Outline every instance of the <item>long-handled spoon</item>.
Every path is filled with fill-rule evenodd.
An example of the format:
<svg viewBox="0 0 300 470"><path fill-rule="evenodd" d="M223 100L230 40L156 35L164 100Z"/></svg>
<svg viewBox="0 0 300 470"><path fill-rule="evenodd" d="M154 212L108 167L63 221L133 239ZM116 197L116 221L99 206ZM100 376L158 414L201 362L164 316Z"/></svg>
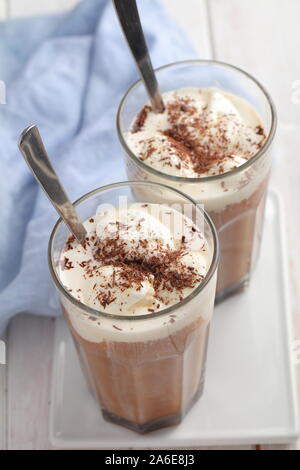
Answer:
<svg viewBox="0 0 300 470"><path fill-rule="evenodd" d="M164 105L150 57L144 36L142 28L136 3L136 0L113 0L115 8L119 21L128 44L134 58L143 80L150 99L153 111L159 113L164 111Z"/></svg>
<svg viewBox="0 0 300 470"><path fill-rule="evenodd" d="M83 241L86 235L86 231L78 216L76 209L70 201L63 188L56 173L51 164L37 126L33 125L25 129L22 133L19 140L19 148L24 158L33 174L53 205L68 227L79 243Z"/></svg>

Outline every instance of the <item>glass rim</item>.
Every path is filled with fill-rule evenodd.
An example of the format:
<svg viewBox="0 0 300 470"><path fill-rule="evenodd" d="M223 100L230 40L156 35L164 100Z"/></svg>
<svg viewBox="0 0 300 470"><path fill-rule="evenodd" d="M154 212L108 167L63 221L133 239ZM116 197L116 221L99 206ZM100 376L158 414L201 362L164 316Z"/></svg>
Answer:
<svg viewBox="0 0 300 470"><path fill-rule="evenodd" d="M271 113L271 125L269 133L263 145L255 155L238 167L230 171L217 175L202 177L195 177L191 178L172 175L162 172L146 164L137 157L131 150L127 144L122 132L120 123L121 115L127 99L137 86L142 83L142 79L139 79L130 86L122 98L118 107L116 118L116 125L118 137L122 147L130 158L142 168L159 177L172 181L188 183L194 183L216 181L239 173L251 166L256 161L265 154L265 153L270 146L274 138L277 126L277 114L275 105L270 95L261 83L249 73L238 67L221 61L205 59L191 59L189 60L177 61L162 66L155 69L156 72L179 65L215 65L227 68L242 74L256 85L263 93L269 105Z"/></svg>
<svg viewBox="0 0 300 470"><path fill-rule="evenodd" d="M48 264L51 275L55 285L60 293L64 295L67 299L77 307L94 316L103 317L113 320L123 321L127 320L134 321L149 319L154 318L168 314L174 311L180 306L184 305L194 298L202 291L212 278L218 266L219 258L219 243L216 229L208 213L192 198L180 191L163 184L153 182L133 181L123 181L99 187L85 194L72 203L76 206L94 195L110 189L133 185L134 186L140 185L164 188L170 191L178 194L190 202L198 210L204 215L204 219L207 223L211 231L213 239L213 254L209 269L204 279L187 297L173 305L164 309L154 313L134 316L135 315L122 315L112 314L95 309L84 304L71 295L65 288L61 282L57 274L52 262L53 242L58 229L64 222L61 217L57 221L54 226L51 233L48 244Z"/></svg>

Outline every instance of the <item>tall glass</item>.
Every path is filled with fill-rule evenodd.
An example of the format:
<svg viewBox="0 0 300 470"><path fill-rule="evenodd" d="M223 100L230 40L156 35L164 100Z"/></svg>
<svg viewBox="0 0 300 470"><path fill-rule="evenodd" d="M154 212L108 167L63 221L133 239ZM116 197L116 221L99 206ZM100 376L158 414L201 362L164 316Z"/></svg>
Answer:
<svg viewBox="0 0 300 470"><path fill-rule="evenodd" d="M137 316L114 315L87 307L72 296L61 283L59 272L59 264L69 231L61 218L55 226L49 240L49 265L52 276L58 290L63 311L73 337L83 370L92 391L99 403L105 419L125 426L139 432L145 432L180 422L185 413L200 396L203 390L206 355L209 327L214 304L218 258L218 243L215 229L208 215L191 199L178 191L155 183L125 182L102 187L80 198L75 204L81 219L85 220L93 216L107 204L117 207L121 198L130 204L135 202L169 204L176 200L176 210L185 213L188 205L189 216L205 235L208 244L209 256L209 268L206 279L179 303L156 313Z"/></svg>
<svg viewBox="0 0 300 470"><path fill-rule="evenodd" d="M239 167L225 174L200 178L187 178L168 175L148 166L133 153L127 144L128 132L137 114L148 101L144 86L141 81L136 82L126 93L120 104L117 116L117 131L124 153L129 179L159 182L180 190L202 204L211 217L217 229L220 246L220 258L216 299L220 300L242 289L249 281L253 267L258 257L262 234L266 193L271 165L271 146L276 128L276 112L270 96L257 80L245 72L233 66L221 62L193 60L175 63L159 68L156 72L161 91L165 92L188 87L205 88L214 87L242 97L252 105L260 117L267 137L264 144L254 157Z"/></svg>

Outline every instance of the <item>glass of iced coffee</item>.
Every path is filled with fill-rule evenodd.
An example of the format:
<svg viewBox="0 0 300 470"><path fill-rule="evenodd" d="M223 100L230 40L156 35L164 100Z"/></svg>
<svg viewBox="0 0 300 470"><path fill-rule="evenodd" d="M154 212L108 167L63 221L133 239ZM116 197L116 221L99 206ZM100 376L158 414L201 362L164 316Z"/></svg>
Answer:
<svg viewBox="0 0 300 470"><path fill-rule="evenodd" d="M215 229L208 215L192 199L178 191L156 183L140 182L126 182L102 187L80 198L75 205L88 234L82 244L78 244L61 219L55 225L49 243L49 264L51 273L58 290L63 311L73 337L84 374L106 420L122 425L141 433L179 423L184 415L200 396L203 390L208 335L215 297L218 256L218 243Z"/></svg>
<svg viewBox="0 0 300 470"><path fill-rule="evenodd" d="M231 65L214 61L193 60L176 63L159 68L156 73L165 104L165 112L156 114L152 111L142 82L138 81L128 90L120 104L117 117L117 129L119 138L124 151L129 179L152 181L165 184L178 189L203 204L213 220L218 232L220 247L220 259L216 298L220 300L244 288L248 283L254 264L258 257L262 231L266 193L271 165L271 146L276 128L276 112L270 96L257 80L245 72Z"/></svg>

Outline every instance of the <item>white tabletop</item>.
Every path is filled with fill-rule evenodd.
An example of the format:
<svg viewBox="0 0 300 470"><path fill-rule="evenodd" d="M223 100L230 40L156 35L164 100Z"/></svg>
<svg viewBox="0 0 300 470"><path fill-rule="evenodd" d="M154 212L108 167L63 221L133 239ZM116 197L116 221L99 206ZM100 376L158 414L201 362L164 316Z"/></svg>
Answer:
<svg viewBox="0 0 300 470"><path fill-rule="evenodd" d="M298 156L300 144L300 98L298 103L296 90L300 88L300 63L298 59L298 50L300 46L299 30L300 0L194 0L163 0L170 12L189 34L201 58L213 58L234 64L248 71L259 79L271 93L279 111L279 126L271 185L282 194L287 224L286 231L288 245L290 294L293 315L294 349L295 364L298 382L298 394L300 403L300 247L299 239L300 227L299 207L300 199L300 160ZM7 333L7 367L0 367L0 449L50 449L48 435L48 420L54 325L54 319L19 314L10 324ZM74 5L79 0L53 0L49 2L30 0L0 0L0 19L58 11ZM300 440L289 446L263 446L263 448L290 449L300 449Z"/></svg>

